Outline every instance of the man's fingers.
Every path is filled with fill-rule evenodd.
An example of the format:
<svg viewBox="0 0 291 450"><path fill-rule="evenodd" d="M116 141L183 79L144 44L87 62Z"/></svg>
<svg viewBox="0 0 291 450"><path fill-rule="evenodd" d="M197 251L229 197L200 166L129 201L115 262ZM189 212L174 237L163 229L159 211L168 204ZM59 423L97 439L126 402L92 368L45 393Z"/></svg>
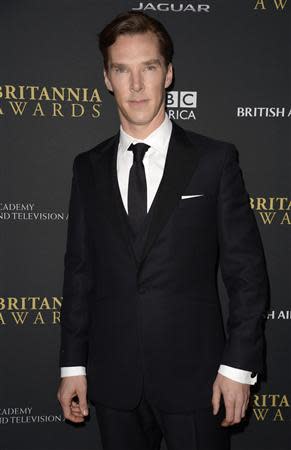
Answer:
<svg viewBox="0 0 291 450"><path fill-rule="evenodd" d="M79 405L75 406L72 405L71 407L71 411L74 416L80 417L84 417L84 415L81 410Z"/></svg>
<svg viewBox="0 0 291 450"><path fill-rule="evenodd" d="M72 415L76 417L81 417L83 418L84 416L80 410L72 410Z"/></svg>
<svg viewBox="0 0 291 450"><path fill-rule="evenodd" d="M234 419L235 409L235 404L234 400L225 400L224 398L225 407L226 411L226 415L221 424L223 426L230 426Z"/></svg>
<svg viewBox="0 0 291 450"><path fill-rule="evenodd" d="M84 417L83 412L82 414L80 406L78 402L73 400L71 403L71 408L70 406L71 412L74 415L72 416L79 417Z"/></svg>
<svg viewBox="0 0 291 450"><path fill-rule="evenodd" d="M244 403L242 398L240 397L239 396L236 400L235 406L234 419L231 425L236 424L241 422L242 412L242 408Z"/></svg>
<svg viewBox="0 0 291 450"><path fill-rule="evenodd" d="M242 405L241 412L241 417L244 418L246 414L247 404L247 400L245 400Z"/></svg>
<svg viewBox="0 0 291 450"><path fill-rule="evenodd" d="M87 416L88 414L88 406L86 396L86 389L80 389L77 393L79 400L79 404L80 410L84 416Z"/></svg>
<svg viewBox="0 0 291 450"><path fill-rule="evenodd" d="M212 401L213 409L213 414L215 415L218 413L220 405L221 392L218 386L214 384L213 389Z"/></svg>
<svg viewBox="0 0 291 450"><path fill-rule="evenodd" d="M79 405L75 406L72 405L71 407L71 411L76 412L81 412L80 406Z"/></svg>
<svg viewBox="0 0 291 450"><path fill-rule="evenodd" d="M245 414L245 403L242 397L237 395L236 399L231 402L227 402L226 411L226 416L221 425L224 426L228 426L240 423L243 416L244 418Z"/></svg>
<svg viewBox="0 0 291 450"><path fill-rule="evenodd" d="M71 409L70 405L66 404L64 405L63 403L62 407L63 411L63 414L65 418L66 419L74 422L77 423L84 421L84 419L85 418L74 415L71 411Z"/></svg>
<svg viewBox="0 0 291 450"><path fill-rule="evenodd" d="M242 411L242 415L243 419L245 417L249 402L249 396L248 394L244 403L243 402Z"/></svg>
<svg viewBox="0 0 291 450"><path fill-rule="evenodd" d="M69 417L71 413L70 406L68 405L64 405L64 404L62 405L63 413L65 418Z"/></svg>

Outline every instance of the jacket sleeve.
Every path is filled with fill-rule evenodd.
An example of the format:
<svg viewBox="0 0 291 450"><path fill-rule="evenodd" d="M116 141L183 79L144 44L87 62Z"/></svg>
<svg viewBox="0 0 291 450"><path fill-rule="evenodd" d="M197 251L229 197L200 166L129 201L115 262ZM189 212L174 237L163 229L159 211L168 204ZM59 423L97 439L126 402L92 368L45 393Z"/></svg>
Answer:
<svg viewBox="0 0 291 450"><path fill-rule="evenodd" d="M81 195L78 177L78 155L73 162L73 173L69 206L69 211L66 249L64 259L63 300L62 301L60 325L61 325L61 340L59 360L59 366L86 366L88 347L88 332L89 320L88 307L90 294L93 288L92 265L92 261L90 255L90 245L88 232Z"/></svg>
<svg viewBox="0 0 291 450"><path fill-rule="evenodd" d="M249 196L245 188L244 182L238 159L238 151L234 145L230 145L226 152L220 182L218 201L218 231L220 252L220 266L223 280L229 296L229 312L227 324L227 338L221 363L227 365L241 369L261 373L264 369L264 323L269 302L269 284L263 248L256 220L250 205Z"/></svg>

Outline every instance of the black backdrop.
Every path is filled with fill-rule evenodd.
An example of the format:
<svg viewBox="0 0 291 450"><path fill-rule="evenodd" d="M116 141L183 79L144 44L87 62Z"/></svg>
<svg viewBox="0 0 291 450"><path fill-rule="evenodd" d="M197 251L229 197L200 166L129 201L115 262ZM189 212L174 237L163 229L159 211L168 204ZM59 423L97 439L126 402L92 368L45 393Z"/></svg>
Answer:
<svg viewBox="0 0 291 450"><path fill-rule="evenodd" d="M0 286L0 450L100 450L101 446L94 408L87 423L78 427L64 421L56 396L59 377L58 358L61 293L68 204L72 162L75 155L94 146L117 130L118 120L113 99L105 89L102 77L102 62L97 47L96 33L118 12L135 8L144 10L161 20L169 30L175 42L175 85L168 101L169 115L186 128L235 143L240 153L240 162L264 243L270 277L272 298L266 329L268 374L253 390L253 401L247 424L233 430L233 449L268 450L272 449L285 450L290 449L291 433L290 340L291 336L290 273L290 239L291 209L289 188L290 170L290 73L290 0L224 0L151 2L94 0L23 0L0 0L0 72L1 182L0 213L1 235ZM221 285L222 299L225 307L228 299Z"/></svg>

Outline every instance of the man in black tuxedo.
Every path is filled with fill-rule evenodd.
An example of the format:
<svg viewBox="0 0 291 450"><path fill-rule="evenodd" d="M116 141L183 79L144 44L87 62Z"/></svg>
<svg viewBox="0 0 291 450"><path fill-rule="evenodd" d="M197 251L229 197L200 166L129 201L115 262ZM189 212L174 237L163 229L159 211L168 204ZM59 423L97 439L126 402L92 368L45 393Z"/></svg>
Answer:
<svg viewBox="0 0 291 450"><path fill-rule="evenodd" d="M163 435L169 450L225 450L229 448L229 426L240 422L245 415L249 399L250 388L263 368L263 326L268 296L268 282L261 240L238 162L238 153L234 145L185 130L170 120L165 112L165 90L171 85L173 76L172 60L173 50L171 38L160 22L140 12L130 12L118 16L100 33L100 47L104 60L105 85L115 96L121 125L119 133L90 150L77 155L74 161L70 202L61 319L60 365L62 378L57 395L67 419L77 423L83 421L88 413L87 396L95 407L104 450L159 450ZM217 287L217 272L219 264L230 299L229 316L225 335Z"/></svg>

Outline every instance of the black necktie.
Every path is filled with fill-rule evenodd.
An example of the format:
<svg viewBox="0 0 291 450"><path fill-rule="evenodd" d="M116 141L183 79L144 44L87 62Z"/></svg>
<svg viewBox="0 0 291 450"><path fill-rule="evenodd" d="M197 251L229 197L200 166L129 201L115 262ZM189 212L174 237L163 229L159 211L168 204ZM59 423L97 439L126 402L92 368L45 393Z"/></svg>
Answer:
<svg viewBox="0 0 291 450"><path fill-rule="evenodd" d="M131 144L128 150L133 152L133 164L130 169L128 187L128 213L131 224L135 232L139 232L138 231L141 225L146 216L147 212L147 190L145 172L143 162L143 158L146 152L150 146L141 142L136 144Z"/></svg>

